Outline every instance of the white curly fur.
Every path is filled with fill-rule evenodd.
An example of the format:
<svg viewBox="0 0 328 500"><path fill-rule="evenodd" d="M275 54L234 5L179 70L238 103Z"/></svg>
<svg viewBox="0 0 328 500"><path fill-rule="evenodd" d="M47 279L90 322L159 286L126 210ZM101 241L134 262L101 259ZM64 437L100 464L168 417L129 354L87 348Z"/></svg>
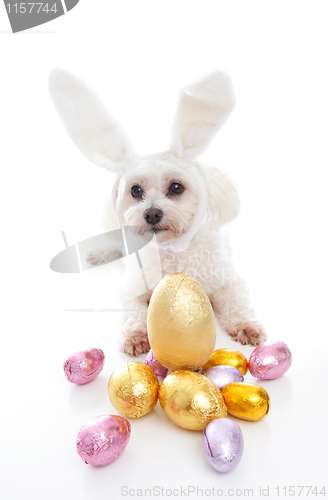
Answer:
<svg viewBox="0 0 328 500"><path fill-rule="evenodd" d="M107 213L107 230L116 229L117 225L137 227L139 235L156 235L151 244L147 246L147 258L143 260L143 269L148 282L154 285L166 274L174 272L187 272L200 283L208 295L220 323L232 338L240 343L257 345L266 339L263 327L256 319L245 283L235 272L228 234L224 226L237 216L240 208L238 195L232 180L223 171L204 165L195 159L202 153L227 118L234 105L234 95L229 76L225 72L218 71L182 90L174 123L172 142L169 151L138 158L133 152L131 145L115 119L108 113L95 93L78 78L63 70L54 70L50 77L50 91L57 110L74 142L87 158L117 174L112 193L112 204L115 208L115 213ZM140 270L129 264L126 269L123 286L136 298L127 306L128 314L122 330L121 346L124 352L136 356L150 349L147 333L147 309L154 286L149 286L149 291L140 295ZM91 252L85 257L88 262L95 265L107 262L118 256L124 249L115 248ZM161 221L150 223L145 218L145 210L154 208L161 211ZM175 182L184 187L182 194L173 194L169 189ZM131 189L137 185L143 193L138 199L132 196Z"/></svg>

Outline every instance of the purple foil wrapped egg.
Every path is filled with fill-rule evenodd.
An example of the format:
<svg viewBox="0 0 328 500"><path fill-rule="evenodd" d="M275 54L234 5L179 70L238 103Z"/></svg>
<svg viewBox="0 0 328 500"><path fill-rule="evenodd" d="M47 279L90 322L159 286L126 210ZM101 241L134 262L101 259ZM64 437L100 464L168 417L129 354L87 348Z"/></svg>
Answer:
<svg viewBox="0 0 328 500"><path fill-rule="evenodd" d="M168 369L161 364L156 358L152 350L150 350L146 358L145 363L147 365L153 370L158 377L162 380L166 377L168 370Z"/></svg>
<svg viewBox="0 0 328 500"><path fill-rule="evenodd" d="M103 369L105 357L102 349L90 348L89 349L71 354L64 362L63 367L66 378L71 382L80 385L86 384L94 379Z"/></svg>
<svg viewBox="0 0 328 500"><path fill-rule="evenodd" d="M240 371L236 368L228 365L219 365L208 369L203 372L203 376L204 375L214 382L216 386L220 389L225 386L233 382L243 382L244 378Z"/></svg>
<svg viewBox="0 0 328 500"><path fill-rule="evenodd" d="M131 427L129 422L125 418L114 415L105 415L94 418L86 425L80 429L77 438L77 451L79 455L86 463L97 467L106 465L114 461L124 450L130 438Z"/></svg>
<svg viewBox="0 0 328 500"><path fill-rule="evenodd" d="M241 459L244 447L243 436L240 427L234 422L226 418L220 418L213 421L204 429L203 438L203 449L208 462L216 471L223 473L229 472L237 466Z"/></svg>
<svg viewBox="0 0 328 500"><path fill-rule="evenodd" d="M258 379L267 380L276 379L285 373L291 365L292 361L292 355L290 350L284 342L278 341L268 341L259 345L252 353L249 360L249 370L252 375Z"/></svg>

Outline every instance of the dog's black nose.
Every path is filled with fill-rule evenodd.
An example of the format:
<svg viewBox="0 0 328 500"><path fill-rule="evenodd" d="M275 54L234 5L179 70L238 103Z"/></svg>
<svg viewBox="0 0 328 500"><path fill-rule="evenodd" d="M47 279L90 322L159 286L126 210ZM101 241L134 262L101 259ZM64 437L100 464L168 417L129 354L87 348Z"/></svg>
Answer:
<svg viewBox="0 0 328 500"><path fill-rule="evenodd" d="M152 207L144 211L144 218L148 224L155 224L159 223L163 215L163 211L157 208Z"/></svg>

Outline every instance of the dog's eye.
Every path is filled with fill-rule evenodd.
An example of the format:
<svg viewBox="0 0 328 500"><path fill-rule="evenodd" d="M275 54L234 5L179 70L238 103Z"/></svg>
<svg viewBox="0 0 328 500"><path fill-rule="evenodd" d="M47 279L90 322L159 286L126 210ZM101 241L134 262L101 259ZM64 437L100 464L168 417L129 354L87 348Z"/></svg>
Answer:
<svg viewBox="0 0 328 500"><path fill-rule="evenodd" d="M131 188L131 194L134 198L138 198L142 196L143 192L143 190L138 186L136 185Z"/></svg>
<svg viewBox="0 0 328 500"><path fill-rule="evenodd" d="M180 194L184 191L184 187L179 183L174 182L176 183L172 183L169 189L169 194Z"/></svg>

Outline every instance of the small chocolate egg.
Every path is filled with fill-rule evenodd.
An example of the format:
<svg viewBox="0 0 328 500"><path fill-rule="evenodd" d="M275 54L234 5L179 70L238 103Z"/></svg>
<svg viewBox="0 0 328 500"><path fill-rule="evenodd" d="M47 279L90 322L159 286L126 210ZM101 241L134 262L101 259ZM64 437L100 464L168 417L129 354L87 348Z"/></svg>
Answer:
<svg viewBox="0 0 328 500"><path fill-rule="evenodd" d="M234 422L226 418L221 418L213 421L204 429L203 440L203 448L207 461L213 468L219 472L224 473L228 472L234 469L240 461L243 453L244 445L243 436L240 427Z"/></svg>
<svg viewBox="0 0 328 500"><path fill-rule="evenodd" d="M122 452L129 441L131 429L130 423L122 417L114 415L105 415L94 418L86 425L81 428L77 437L77 451L80 457L88 464L95 466L101 466L109 464L117 458Z"/></svg>
<svg viewBox="0 0 328 500"><path fill-rule="evenodd" d="M166 377L168 370L168 369L161 364L156 358L152 350L150 350L146 358L145 363L148 366L153 370L158 377L162 379Z"/></svg>
<svg viewBox="0 0 328 500"><path fill-rule="evenodd" d="M71 354L64 362L63 367L66 378L71 382L80 385L85 384L95 379L95 378L103 369L105 357L102 350L91 347L89 349Z"/></svg>
<svg viewBox="0 0 328 500"><path fill-rule="evenodd" d="M204 371L203 375L207 377L214 382L216 386L220 389L225 386L233 382L241 382L245 379L238 369L228 365L218 365L220 366L215 366Z"/></svg>
<svg viewBox="0 0 328 500"><path fill-rule="evenodd" d="M255 378L266 380L276 379L285 373L291 365L292 361L292 355L290 350L284 342L278 341L268 341L255 348L250 357L249 362L249 371Z"/></svg>
<svg viewBox="0 0 328 500"><path fill-rule="evenodd" d="M139 362L125 364L114 371L111 376L108 383L108 394L111 402L118 412L126 417L137 418L143 416L152 410L157 403L159 383L156 375L152 369L144 363Z"/></svg>
<svg viewBox="0 0 328 500"><path fill-rule="evenodd" d="M270 406L270 398L266 390L258 385L241 382L234 382L222 388L221 391L228 410L228 413L238 418L249 421L256 421L261 419L268 413Z"/></svg>
<svg viewBox="0 0 328 500"><path fill-rule="evenodd" d="M216 327L214 313L208 297L199 283L186 273L173 273L165 276L156 287L150 301L147 319L147 328L150 344L155 356L160 363L172 371L185 369L192 370L198 370L209 358L215 345L216 335Z"/></svg>
<svg viewBox="0 0 328 500"><path fill-rule="evenodd" d="M184 428L194 430L203 430L212 420L227 416L227 410L221 393L214 383L202 374L185 370L173 372L164 379L159 390L159 399L161 406L168 417L178 425Z"/></svg>
<svg viewBox="0 0 328 500"><path fill-rule="evenodd" d="M246 356L238 350L231 349L225 348L227 349L220 349L213 351L213 352L206 364L202 367L203 371L204 371L215 366L222 365L228 365L232 366L236 368L240 371L242 375L246 375L248 369L248 365Z"/></svg>

